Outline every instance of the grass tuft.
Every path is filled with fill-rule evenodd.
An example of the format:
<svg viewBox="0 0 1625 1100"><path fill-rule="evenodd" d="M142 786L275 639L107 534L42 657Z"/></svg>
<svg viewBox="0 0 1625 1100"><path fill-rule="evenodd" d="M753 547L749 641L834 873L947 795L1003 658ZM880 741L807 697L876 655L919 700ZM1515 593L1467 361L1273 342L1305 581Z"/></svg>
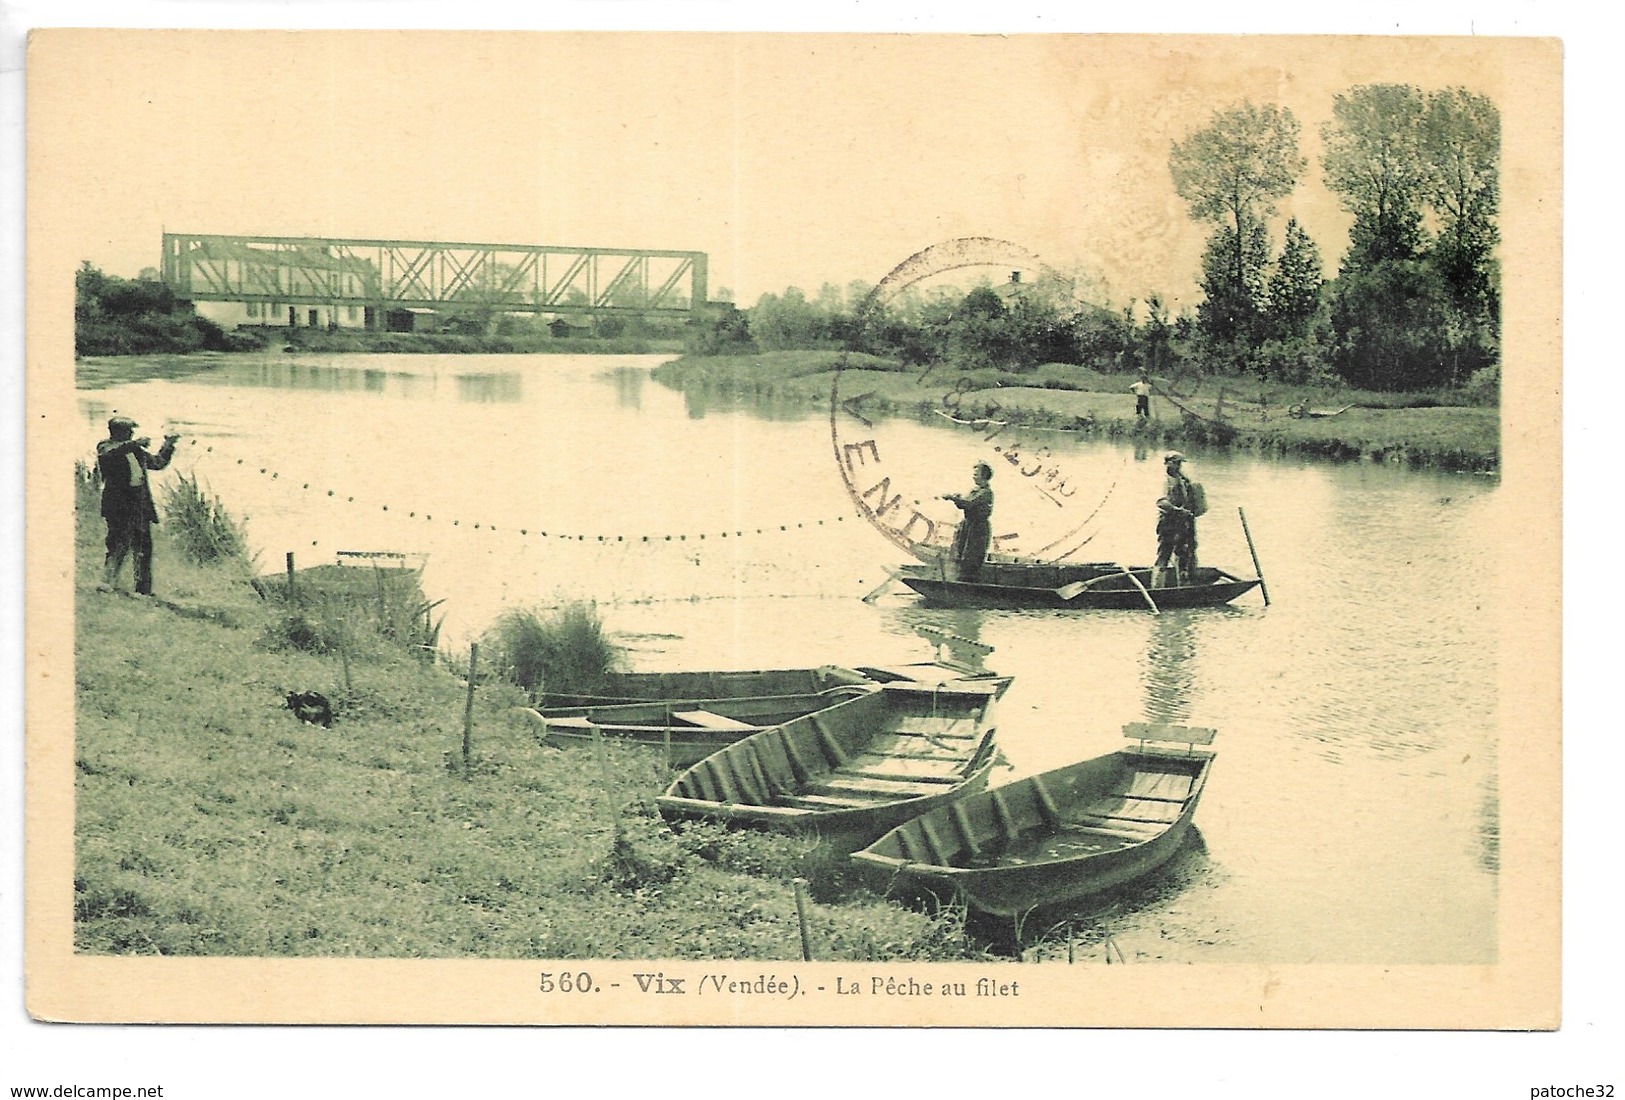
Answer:
<svg viewBox="0 0 1625 1100"><path fill-rule="evenodd" d="M602 694L607 676L619 668L623 659L622 649L609 640L595 604L575 601L546 613L525 609L510 609L501 616L480 644L505 676L535 695L545 691L590 695Z"/></svg>

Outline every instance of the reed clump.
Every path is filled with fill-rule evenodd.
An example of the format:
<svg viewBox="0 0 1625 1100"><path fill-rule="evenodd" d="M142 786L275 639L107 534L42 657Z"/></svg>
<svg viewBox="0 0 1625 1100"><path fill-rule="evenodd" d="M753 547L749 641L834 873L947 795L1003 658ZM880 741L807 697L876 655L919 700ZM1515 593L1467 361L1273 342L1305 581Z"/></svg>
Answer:
<svg viewBox="0 0 1625 1100"><path fill-rule="evenodd" d="M163 488L164 517L172 526L172 535L177 546L189 561L200 566L237 560L249 565L245 521L231 515L219 498L201 485L195 475L181 473Z"/></svg>
<svg viewBox="0 0 1625 1100"><path fill-rule="evenodd" d="M510 609L500 617L479 644L505 676L534 695L544 692L566 692L584 695L602 694L609 676L623 667L623 649L610 640L595 603L574 601L550 610Z"/></svg>

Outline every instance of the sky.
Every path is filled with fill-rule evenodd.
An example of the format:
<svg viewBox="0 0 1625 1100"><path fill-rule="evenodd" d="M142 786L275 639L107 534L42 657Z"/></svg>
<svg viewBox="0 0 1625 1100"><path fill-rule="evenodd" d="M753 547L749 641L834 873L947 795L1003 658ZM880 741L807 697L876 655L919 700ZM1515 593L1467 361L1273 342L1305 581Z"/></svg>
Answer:
<svg viewBox="0 0 1625 1100"><path fill-rule="evenodd" d="M965 235L1009 240L1058 270L1090 277L1093 299L1114 307L1158 293L1178 311L1195 306L1200 253L1210 227L1191 221L1168 176L1169 146L1240 100L1281 103L1297 117L1309 166L1272 227L1277 248L1286 216L1297 216L1319 243L1329 271L1345 247L1349 219L1319 179L1319 130L1337 93L1367 82L1459 83L1501 101L1517 50L1471 38L1425 44L1403 39L1086 38L1073 36L412 33L54 32L30 44L30 112L31 160L71 186L73 218L54 262L85 261L126 277L157 265L162 231L699 250L710 254L711 288L749 306L763 293L878 279L925 246Z"/></svg>

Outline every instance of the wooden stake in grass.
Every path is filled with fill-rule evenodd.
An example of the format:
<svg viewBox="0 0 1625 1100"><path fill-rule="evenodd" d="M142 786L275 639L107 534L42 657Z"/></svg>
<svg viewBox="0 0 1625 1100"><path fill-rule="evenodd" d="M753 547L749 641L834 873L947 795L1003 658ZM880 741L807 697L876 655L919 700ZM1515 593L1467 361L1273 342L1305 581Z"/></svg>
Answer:
<svg viewBox="0 0 1625 1100"><path fill-rule="evenodd" d="M804 961L812 961L813 957L807 920L804 892L808 883L806 879L798 877L793 880L795 902L798 920L803 957Z"/></svg>
<svg viewBox="0 0 1625 1100"><path fill-rule="evenodd" d="M346 696L353 695L353 686L350 665L348 657L348 629L340 629L338 642L344 680Z"/></svg>
<svg viewBox="0 0 1625 1100"><path fill-rule="evenodd" d="M616 849L619 850L623 837L621 821L615 805L611 778L600 729L597 724L588 717L587 724L591 734L594 752L604 790L606 803L611 820Z"/></svg>
<svg viewBox="0 0 1625 1100"><path fill-rule="evenodd" d="M467 690L463 728L462 753L464 778L469 779L471 771L471 743L472 713L475 689L475 680L478 643L471 643Z"/></svg>
<svg viewBox="0 0 1625 1100"><path fill-rule="evenodd" d="M287 602L292 605L296 597L295 580L295 554L289 550L286 554L287 592Z"/></svg>

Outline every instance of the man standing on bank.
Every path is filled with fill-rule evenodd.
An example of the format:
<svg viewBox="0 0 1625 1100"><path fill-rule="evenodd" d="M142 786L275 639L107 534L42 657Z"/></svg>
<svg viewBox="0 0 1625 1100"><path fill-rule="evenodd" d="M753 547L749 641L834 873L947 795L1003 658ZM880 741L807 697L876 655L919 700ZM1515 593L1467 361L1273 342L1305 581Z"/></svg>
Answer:
<svg viewBox="0 0 1625 1100"><path fill-rule="evenodd" d="M1156 530L1158 549L1153 578L1153 587L1167 586L1166 569L1171 559L1176 565L1174 584L1188 584L1192 582L1196 565L1196 541L1195 520L1199 510L1195 488L1183 471L1184 455L1174 450L1164 455L1166 479L1164 492L1157 502L1159 512Z"/></svg>
<svg viewBox="0 0 1625 1100"><path fill-rule="evenodd" d="M159 521L149 484L148 472L165 469L171 461L179 433L167 434L156 455L149 450L149 437L132 438L137 423L127 416L115 416L108 421L109 437L97 444L97 463L103 486L101 511L107 526L104 583L115 588L126 557L133 557L134 592L145 595L152 594L152 545L151 524Z"/></svg>
<svg viewBox="0 0 1625 1100"><path fill-rule="evenodd" d="M1136 419L1148 419L1150 415L1150 404L1149 399L1152 388L1147 375L1143 371L1138 377L1138 381L1129 387L1136 398Z"/></svg>
<svg viewBox="0 0 1625 1100"><path fill-rule="evenodd" d="M971 492L963 496L956 494L943 494L942 499L950 501L963 510L964 516L955 533L950 554L956 565L956 580L973 581L978 577L991 541L991 513L995 497L989 485L992 474L992 467L985 462L977 462L973 467L974 486Z"/></svg>

